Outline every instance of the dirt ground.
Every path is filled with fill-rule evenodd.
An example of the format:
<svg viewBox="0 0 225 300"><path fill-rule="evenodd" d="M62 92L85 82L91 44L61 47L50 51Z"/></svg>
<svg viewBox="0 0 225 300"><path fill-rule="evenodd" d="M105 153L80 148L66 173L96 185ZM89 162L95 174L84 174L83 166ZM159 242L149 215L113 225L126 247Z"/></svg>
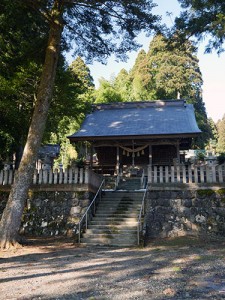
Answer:
<svg viewBox="0 0 225 300"><path fill-rule="evenodd" d="M59 237L57 238L35 239L30 238L27 245L20 249L8 252L4 251L0 252L0 300L58 299L95 300L160 299L201 299L225 299L225 241L207 241L190 238L169 239L150 243L147 247L143 248L86 247L73 244L71 240Z"/></svg>

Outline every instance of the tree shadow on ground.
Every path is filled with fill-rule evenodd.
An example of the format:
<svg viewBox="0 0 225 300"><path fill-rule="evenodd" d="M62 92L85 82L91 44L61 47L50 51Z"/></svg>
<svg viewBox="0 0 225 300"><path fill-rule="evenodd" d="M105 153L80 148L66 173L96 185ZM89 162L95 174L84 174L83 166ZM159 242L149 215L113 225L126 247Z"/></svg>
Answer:
<svg viewBox="0 0 225 300"><path fill-rule="evenodd" d="M70 240L60 242L60 238L56 240L31 240L32 244L26 247L34 250L33 254L25 249L16 255L12 255L0 261L5 269L4 276L0 276L3 290L17 282L25 286L23 291L14 289L13 293L23 293L13 299L21 300L40 299L73 299L80 300L84 299L95 300L100 300L153 299L161 300L168 299L221 299L225 298L225 281L224 242L207 242L191 238L175 239L166 239L153 242L145 248L83 247L72 244ZM28 289L25 285L32 286L33 290Z"/></svg>

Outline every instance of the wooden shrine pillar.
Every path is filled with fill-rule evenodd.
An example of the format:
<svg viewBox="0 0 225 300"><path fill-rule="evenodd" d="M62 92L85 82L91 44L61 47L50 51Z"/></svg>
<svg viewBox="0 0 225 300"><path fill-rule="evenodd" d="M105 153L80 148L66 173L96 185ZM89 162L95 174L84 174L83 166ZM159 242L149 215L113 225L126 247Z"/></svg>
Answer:
<svg viewBox="0 0 225 300"><path fill-rule="evenodd" d="M91 144L90 151L90 168L92 171L93 165L93 144Z"/></svg>
<svg viewBox="0 0 225 300"><path fill-rule="evenodd" d="M117 151L116 156L116 175L118 176L119 175L120 163L119 147L120 146L117 146L116 151Z"/></svg>
<svg viewBox="0 0 225 300"><path fill-rule="evenodd" d="M177 163L180 164L180 144L178 140L176 145L177 153Z"/></svg>
<svg viewBox="0 0 225 300"><path fill-rule="evenodd" d="M152 163L152 145L149 145L149 164L151 167Z"/></svg>

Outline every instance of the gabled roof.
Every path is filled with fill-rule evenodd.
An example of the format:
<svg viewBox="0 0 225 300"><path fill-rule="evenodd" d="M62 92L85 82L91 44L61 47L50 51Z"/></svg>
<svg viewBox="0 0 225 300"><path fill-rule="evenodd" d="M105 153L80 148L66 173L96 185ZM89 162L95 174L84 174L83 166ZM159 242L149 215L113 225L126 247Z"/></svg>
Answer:
<svg viewBox="0 0 225 300"><path fill-rule="evenodd" d="M104 139L123 138L136 138L140 137L149 138L153 138L157 136L169 136L173 135L186 136L192 137L201 132L197 125L192 104L188 104L183 100L166 100L168 101L140 102L130 102L111 104L97 105L93 107L93 111L91 114L87 115L79 131L68 137L71 141Z"/></svg>

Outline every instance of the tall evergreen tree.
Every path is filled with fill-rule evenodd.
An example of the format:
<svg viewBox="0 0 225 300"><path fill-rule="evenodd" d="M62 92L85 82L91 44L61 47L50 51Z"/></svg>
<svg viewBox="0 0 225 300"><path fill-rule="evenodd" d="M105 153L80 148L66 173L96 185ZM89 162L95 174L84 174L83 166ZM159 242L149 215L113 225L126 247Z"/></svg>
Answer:
<svg viewBox="0 0 225 300"><path fill-rule="evenodd" d="M81 57L77 57L65 71L60 71L56 79L55 92L49 112L49 116L45 132L44 142L60 144L61 148L59 157L57 160L58 163L63 163L66 167L70 162L70 161L76 158L76 153L74 152L74 148L70 143L67 136L71 134L78 129L87 111L89 111L91 103L93 103L94 82L89 69Z"/></svg>
<svg viewBox="0 0 225 300"><path fill-rule="evenodd" d="M125 102L126 101L130 101L130 94L131 84L129 78L129 73L124 69L122 69L115 78L112 84L116 91L120 94L121 100Z"/></svg>
<svg viewBox="0 0 225 300"><path fill-rule="evenodd" d="M225 153L225 114L222 119L223 120L219 120L216 125L217 125L218 135L217 152L221 153Z"/></svg>
<svg viewBox="0 0 225 300"><path fill-rule="evenodd" d="M153 39L150 44L148 54L147 52L148 60L148 65L149 71L154 79L155 97L159 99L176 99L178 95L183 98L192 98L201 92L202 78L198 63L198 60L196 56L196 50L191 43L187 41L178 47L172 44L170 39L168 39L159 33Z"/></svg>
<svg viewBox="0 0 225 300"><path fill-rule="evenodd" d="M154 79L151 74L149 69L148 58L145 51L142 49L138 54L134 65L129 74L129 78L131 86L130 97L133 101L148 100L152 99L153 96L152 93L154 94L152 87L154 80Z"/></svg>

